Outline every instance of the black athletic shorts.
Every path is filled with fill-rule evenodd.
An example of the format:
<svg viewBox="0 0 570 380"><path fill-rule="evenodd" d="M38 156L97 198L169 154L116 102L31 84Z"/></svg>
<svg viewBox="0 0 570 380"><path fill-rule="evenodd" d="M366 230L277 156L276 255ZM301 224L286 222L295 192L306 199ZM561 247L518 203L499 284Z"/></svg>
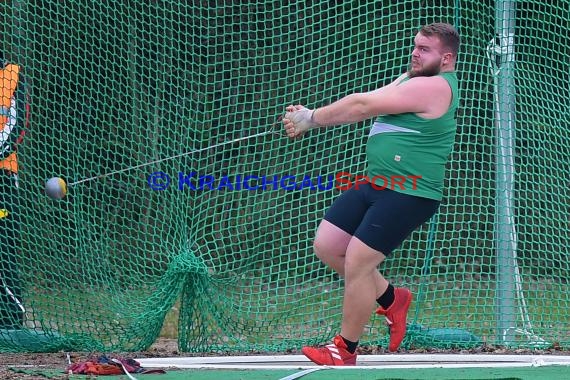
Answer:
<svg viewBox="0 0 570 380"><path fill-rule="evenodd" d="M358 187L354 186L342 193L333 203L325 215L324 219L359 239L370 247L381 252L387 256L403 242L411 233L434 215L440 205L440 201L426 198L413 196L386 189L374 189L370 183L359 183Z"/></svg>

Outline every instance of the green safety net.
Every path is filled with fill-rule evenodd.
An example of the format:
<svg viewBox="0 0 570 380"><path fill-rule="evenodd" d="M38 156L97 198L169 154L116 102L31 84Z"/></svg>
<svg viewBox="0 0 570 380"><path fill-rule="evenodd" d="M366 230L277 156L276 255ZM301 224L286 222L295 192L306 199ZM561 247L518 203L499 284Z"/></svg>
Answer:
<svg viewBox="0 0 570 380"><path fill-rule="evenodd" d="M413 234L380 266L383 274L396 286L408 286L414 294L404 348L503 346L529 348L570 348L570 316L569 131L568 43L563 32L568 29L570 1L352 1L348 2L246 1L11 1L0 2L2 47L7 59L22 65L30 95L31 123L19 151L19 228L2 229L3 236L17 236L17 255L8 255L4 246L1 260L15 272L24 319L22 325L0 327L0 351L145 350L164 334L164 321L176 325L179 348L185 352L271 352L297 350L304 344L327 343L340 329L343 281L316 258L311 247L315 231L326 209L342 193L330 178L340 172L365 174L365 148L371 121L312 131L299 140L286 139L279 121L289 103L320 107L354 92L369 91L391 82L407 68L417 28L431 22L452 22L463 38L457 67L461 94L456 141L448 166L444 198L438 213ZM360 344L386 347L388 335L384 320L372 314ZM52 200L43 193L46 179L60 176L70 185L63 200Z"/></svg>

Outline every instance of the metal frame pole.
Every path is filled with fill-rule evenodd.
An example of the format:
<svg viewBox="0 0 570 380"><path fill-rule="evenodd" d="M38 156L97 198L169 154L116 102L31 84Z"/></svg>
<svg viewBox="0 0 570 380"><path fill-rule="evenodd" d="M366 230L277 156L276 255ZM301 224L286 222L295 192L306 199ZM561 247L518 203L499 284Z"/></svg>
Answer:
<svg viewBox="0 0 570 380"><path fill-rule="evenodd" d="M514 341L516 321L516 295L515 284L516 256L516 232L514 216L514 208L515 194L514 190L515 128L515 91L514 74L515 56L514 47L516 0L500 0L496 2L495 17L495 31L498 42L498 48L496 52L497 66L495 103L496 131L496 213L495 227L497 276L496 287L496 302L497 336L499 342L508 345Z"/></svg>

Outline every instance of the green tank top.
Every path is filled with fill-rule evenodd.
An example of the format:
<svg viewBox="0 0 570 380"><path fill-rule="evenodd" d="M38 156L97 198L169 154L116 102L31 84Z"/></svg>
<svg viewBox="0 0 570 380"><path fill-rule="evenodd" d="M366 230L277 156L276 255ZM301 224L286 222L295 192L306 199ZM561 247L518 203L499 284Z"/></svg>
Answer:
<svg viewBox="0 0 570 380"><path fill-rule="evenodd" d="M459 103L458 94L458 80L455 72L445 72L438 74L447 81L452 91L452 102L447 112L439 118L433 119L426 119L418 116L414 113L408 113L378 116L371 128L366 148L367 162L368 166L367 170L370 180L380 188L386 188L406 194L438 200L442 200L445 168L454 143L457 125L456 112Z"/></svg>

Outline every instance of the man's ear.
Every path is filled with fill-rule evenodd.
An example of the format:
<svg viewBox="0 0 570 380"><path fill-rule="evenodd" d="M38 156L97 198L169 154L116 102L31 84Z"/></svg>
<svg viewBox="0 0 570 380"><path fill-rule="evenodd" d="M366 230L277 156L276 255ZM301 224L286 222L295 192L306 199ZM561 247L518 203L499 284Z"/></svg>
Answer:
<svg viewBox="0 0 570 380"><path fill-rule="evenodd" d="M452 62L453 54L451 53L445 53L442 58L442 60L444 64L448 64Z"/></svg>

